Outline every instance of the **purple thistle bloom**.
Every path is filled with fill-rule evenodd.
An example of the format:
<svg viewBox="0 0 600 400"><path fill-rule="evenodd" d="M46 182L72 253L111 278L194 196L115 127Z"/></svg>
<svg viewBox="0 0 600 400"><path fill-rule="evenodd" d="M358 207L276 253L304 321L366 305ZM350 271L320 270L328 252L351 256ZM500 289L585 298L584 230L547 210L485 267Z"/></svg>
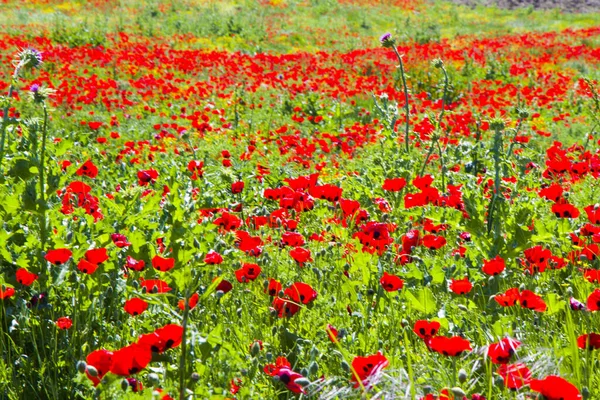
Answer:
<svg viewBox="0 0 600 400"><path fill-rule="evenodd" d="M38 93L41 87L39 84L33 84L29 89L31 93L36 94Z"/></svg>
<svg viewBox="0 0 600 400"><path fill-rule="evenodd" d="M391 40L392 36L390 32L383 34L380 38L380 42L383 44L388 41Z"/></svg>

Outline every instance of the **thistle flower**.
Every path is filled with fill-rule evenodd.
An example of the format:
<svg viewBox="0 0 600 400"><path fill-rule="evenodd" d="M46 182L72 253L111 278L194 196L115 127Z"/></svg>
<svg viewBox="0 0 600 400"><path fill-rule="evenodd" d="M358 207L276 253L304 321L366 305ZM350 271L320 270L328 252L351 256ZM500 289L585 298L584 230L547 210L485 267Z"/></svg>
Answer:
<svg viewBox="0 0 600 400"><path fill-rule="evenodd" d="M35 103L40 104L44 102L48 97L55 93L55 90L50 88L45 87L38 84L33 84L30 88L28 93L31 101Z"/></svg>
<svg viewBox="0 0 600 400"><path fill-rule="evenodd" d="M25 69L25 70L37 68L42 64L42 54L38 50L31 48L27 48L22 50L17 54L17 58L14 62L15 68L20 69Z"/></svg>
<svg viewBox="0 0 600 400"><path fill-rule="evenodd" d="M390 48L394 46L395 42L390 32L383 34L380 38L380 42L383 47L386 48Z"/></svg>

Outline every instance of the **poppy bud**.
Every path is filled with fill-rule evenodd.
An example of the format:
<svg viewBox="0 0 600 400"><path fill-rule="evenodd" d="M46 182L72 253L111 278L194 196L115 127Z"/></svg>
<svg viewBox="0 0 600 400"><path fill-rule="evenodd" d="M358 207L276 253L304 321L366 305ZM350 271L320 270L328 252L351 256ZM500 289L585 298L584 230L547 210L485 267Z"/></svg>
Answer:
<svg viewBox="0 0 600 400"><path fill-rule="evenodd" d="M434 388L432 386L428 385L427 385L423 387L423 391L426 395L434 392Z"/></svg>
<svg viewBox="0 0 600 400"><path fill-rule="evenodd" d="M219 290L218 289L215 293L215 294L218 300L219 299L223 297L225 293L223 291Z"/></svg>
<svg viewBox="0 0 600 400"><path fill-rule="evenodd" d="M313 375L317 373L319 369L319 368L318 364L314 361L312 361L309 365L308 369L309 373L309 375Z"/></svg>
<svg viewBox="0 0 600 400"><path fill-rule="evenodd" d="M341 367L346 373L350 373L351 371L350 365L344 360L341 363Z"/></svg>
<svg viewBox="0 0 600 400"><path fill-rule="evenodd" d="M84 373L86 370L86 366L87 366L85 362L83 361L78 361L76 365L76 368L79 373Z"/></svg>
<svg viewBox="0 0 600 400"><path fill-rule="evenodd" d="M451 392L453 393L456 398L463 398L467 395L466 394L461 388L457 387L453 387L452 389L451 387Z"/></svg>
<svg viewBox="0 0 600 400"><path fill-rule="evenodd" d="M311 358L316 358L320 353L319 349L315 346L313 344L313 346L310 351L310 354Z"/></svg>
<svg viewBox="0 0 600 400"><path fill-rule="evenodd" d="M195 382L198 382L200 378L200 375L198 373L194 372L191 375L191 380Z"/></svg>
<svg viewBox="0 0 600 400"><path fill-rule="evenodd" d="M155 373L149 373L147 377L149 383L155 385L153 384L158 384L160 379L159 380L159 376Z"/></svg>
<svg viewBox="0 0 600 400"><path fill-rule="evenodd" d="M266 360L270 362L273 360L273 354L271 352L267 352L265 355Z"/></svg>
<svg viewBox="0 0 600 400"><path fill-rule="evenodd" d="M127 391L127 390L129 386L129 381L128 383L127 379L123 379L121 382L121 388L123 391Z"/></svg>
<svg viewBox="0 0 600 400"><path fill-rule="evenodd" d="M98 372L96 368L90 365L87 365L86 367L86 371L89 375L93 377L97 377L98 376Z"/></svg>
<svg viewBox="0 0 600 400"><path fill-rule="evenodd" d="M307 376L308 374L308 370L305 368L303 368L300 370L300 374L304 376ZM297 384L297 379L296 382Z"/></svg>
<svg viewBox="0 0 600 400"><path fill-rule="evenodd" d="M86 289L86 285L82 283L81 283L79 287L80 290L82 291Z"/></svg>
<svg viewBox="0 0 600 400"><path fill-rule="evenodd" d="M239 318L240 317L242 316L242 310L243 312L242 308L238 308L236 311L236 312Z"/></svg>
<svg viewBox="0 0 600 400"><path fill-rule="evenodd" d="M590 398L590 392L588 388L587 387L583 387L581 391L581 393L583 400L586 400Z"/></svg>
<svg viewBox="0 0 600 400"><path fill-rule="evenodd" d="M401 325L403 328L409 326L409 321L405 319L403 319L402 318Z"/></svg>
<svg viewBox="0 0 600 400"><path fill-rule="evenodd" d="M466 382L467 378L468 378L467 373L464 369L460 369L458 373L458 379L460 383L462 383Z"/></svg>
<svg viewBox="0 0 600 400"><path fill-rule="evenodd" d="M462 304L458 304L458 308L466 312L468 312L468 308L464 305Z"/></svg>
<svg viewBox="0 0 600 400"><path fill-rule="evenodd" d="M348 332L345 328L340 328L338 332L337 339L340 340L347 336Z"/></svg>
<svg viewBox="0 0 600 400"><path fill-rule="evenodd" d="M498 375L499 376L496 376L494 380L494 384L499 387L503 387L504 385L504 379L503 377Z"/></svg>
<svg viewBox="0 0 600 400"><path fill-rule="evenodd" d="M310 380L306 378L302 377L304 378L298 378L294 380L294 383L302 387L305 387L311 384ZM301 374L304 375L306 374L302 373L302 372L301 370Z"/></svg>
<svg viewBox="0 0 600 400"><path fill-rule="evenodd" d="M250 351L250 352L253 357L255 357L259 354L260 350L260 343L257 341L255 341L252 345Z"/></svg>
<svg viewBox="0 0 600 400"><path fill-rule="evenodd" d="M519 287L519 291L522 292L522 291L526 290L526 288L525 284L521 284Z"/></svg>

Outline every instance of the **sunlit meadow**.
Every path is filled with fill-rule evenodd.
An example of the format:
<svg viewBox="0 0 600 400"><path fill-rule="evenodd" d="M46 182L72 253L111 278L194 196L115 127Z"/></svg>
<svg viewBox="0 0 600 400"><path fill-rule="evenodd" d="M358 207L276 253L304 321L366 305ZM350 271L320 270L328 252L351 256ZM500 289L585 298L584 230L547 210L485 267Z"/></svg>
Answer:
<svg viewBox="0 0 600 400"><path fill-rule="evenodd" d="M513 10L424 0L360 0L120 1L0 0L0 356L0 399L398 399L451 400L540 399L553 400L600 399L600 83L600 14L521 8Z"/></svg>

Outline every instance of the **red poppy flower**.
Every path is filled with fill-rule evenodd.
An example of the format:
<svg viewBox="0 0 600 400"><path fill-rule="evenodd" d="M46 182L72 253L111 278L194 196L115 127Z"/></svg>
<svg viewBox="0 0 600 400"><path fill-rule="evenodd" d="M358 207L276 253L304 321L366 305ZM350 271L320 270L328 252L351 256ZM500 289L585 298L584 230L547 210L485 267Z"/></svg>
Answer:
<svg viewBox="0 0 600 400"><path fill-rule="evenodd" d="M271 278L268 285L267 289L267 293L271 296L277 296L280 291L282 290L282 284L276 280L272 278Z"/></svg>
<svg viewBox="0 0 600 400"><path fill-rule="evenodd" d="M579 210L574 206L565 201L564 203L559 201L559 202L552 204L551 210L555 215L556 217L561 218L577 218L580 214Z"/></svg>
<svg viewBox="0 0 600 400"><path fill-rule="evenodd" d="M220 291L224 293L227 293L232 290L233 286L228 280L222 279L220 283L217 285L216 290L216 291Z"/></svg>
<svg viewBox="0 0 600 400"><path fill-rule="evenodd" d="M112 362L113 352L104 349L100 349L92 352L86 358L86 363L88 367L91 366L95 368L97 374L91 375L86 369L86 374L89 379L93 381L94 386L97 386L105 375L109 372Z"/></svg>
<svg viewBox="0 0 600 400"><path fill-rule="evenodd" d="M586 348L590 350L595 349L600 349L600 334L592 333L588 334L586 334L579 336L577 340L578 346L578 347L582 349L586 349Z"/></svg>
<svg viewBox="0 0 600 400"><path fill-rule="evenodd" d="M179 325L174 324L170 324L156 330L155 333L159 338L161 342L161 346L158 352L161 353L168 349L174 348L180 345L183 339L183 327Z"/></svg>
<svg viewBox="0 0 600 400"><path fill-rule="evenodd" d="M327 324L326 331L330 340L334 343L337 343L338 341L338 331L333 325L329 324Z"/></svg>
<svg viewBox="0 0 600 400"><path fill-rule="evenodd" d="M391 275L386 272L385 271L380 280L380 284L386 291L391 292L401 290L404 284L403 280L399 277L395 275Z"/></svg>
<svg viewBox="0 0 600 400"><path fill-rule="evenodd" d="M595 205L590 205L586 207L585 206L584 210L586 213L589 220L592 224L600 224L600 207L596 207Z"/></svg>
<svg viewBox="0 0 600 400"><path fill-rule="evenodd" d="M127 376L140 372L149 364L152 358L152 353L149 347L135 343L114 352L112 359L113 361L110 370L114 375Z"/></svg>
<svg viewBox="0 0 600 400"><path fill-rule="evenodd" d="M12 297L15 293L15 291L13 287L6 287L4 290L1 286L0 288L0 300L3 300Z"/></svg>
<svg viewBox="0 0 600 400"><path fill-rule="evenodd" d="M370 381L374 375L378 375L380 371L388 366L389 362L385 356L380 351L377 354L364 357L360 356L355 357L352 362L352 370L353 372L351 381L354 382L354 389L360 386L359 379L364 387L369 387L371 382Z"/></svg>
<svg viewBox="0 0 600 400"><path fill-rule="evenodd" d="M420 338L424 339L428 339L438 334L441 324L437 321L418 320L415 323L413 330Z"/></svg>
<svg viewBox="0 0 600 400"><path fill-rule="evenodd" d="M569 302L571 310L576 311L582 311L586 309L586 308L585 304L584 304L573 297L571 297Z"/></svg>
<svg viewBox="0 0 600 400"><path fill-rule="evenodd" d="M27 269L23 268L19 268L16 273L16 281L25 286L29 286L33 284L38 278L38 275L34 273L29 272Z"/></svg>
<svg viewBox="0 0 600 400"><path fill-rule="evenodd" d="M279 318L290 317L296 314L300 309L299 305L285 298L275 297L273 300L271 307L274 312L277 312Z"/></svg>
<svg viewBox="0 0 600 400"><path fill-rule="evenodd" d="M589 295L587 301L587 308L591 311L596 311L600 310L600 289L597 289Z"/></svg>
<svg viewBox="0 0 600 400"><path fill-rule="evenodd" d="M450 290L456 294L463 295L468 293L472 290L473 286L471 282L469 282L468 277L466 277L458 280L452 279L450 285Z"/></svg>
<svg viewBox="0 0 600 400"><path fill-rule="evenodd" d="M484 263L482 270L485 274L490 275L497 275L504 271L505 267L505 262L503 258L498 255L494 259L488 260L483 259Z"/></svg>
<svg viewBox="0 0 600 400"><path fill-rule="evenodd" d="M220 254L213 250L210 250L207 254L204 259L204 262L210 265L217 265L222 263L223 262L223 258Z"/></svg>
<svg viewBox="0 0 600 400"><path fill-rule="evenodd" d="M126 301L124 306L124 310L131 315L134 316L140 315L142 313L148 308L148 303L142 299L138 298L133 298Z"/></svg>
<svg viewBox="0 0 600 400"><path fill-rule="evenodd" d="M188 164L187 168L192 174L191 179L194 180L198 179L198 177L202 177L204 173L202 169L204 165L204 161L191 160Z"/></svg>
<svg viewBox="0 0 600 400"><path fill-rule="evenodd" d="M188 309L190 310L194 309L197 304L199 300L199 295L198 293L194 293L189 299L188 304ZM185 301L183 300L179 300L178 304L178 308L183 311L185 308Z"/></svg>
<svg viewBox="0 0 600 400"><path fill-rule="evenodd" d="M72 325L72 320L68 317L61 317L57 319L56 324L57 327L64 330L69 329Z"/></svg>
<svg viewBox="0 0 600 400"><path fill-rule="evenodd" d="M266 364L263 369L263 370L267 375L271 376L275 376L281 368L291 368L291 364L289 362L286 357L280 356L281 357L277 357L276 362L273 364Z"/></svg>
<svg viewBox="0 0 600 400"><path fill-rule="evenodd" d="M145 266L145 262L142 260L136 260L132 257L127 255L125 267L132 270L136 271L140 271L144 270Z"/></svg>
<svg viewBox="0 0 600 400"><path fill-rule="evenodd" d="M374 198L373 201L378 207L381 212L386 213L391 212L392 209L389 203L386 199L380 198Z"/></svg>
<svg viewBox="0 0 600 400"><path fill-rule="evenodd" d="M515 364L504 364L499 367L497 372L504 380L504 384L506 388L511 389L519 389L525 385L529 384L531 377L531 373L529 369L525 364L521 363Z"/></svg>
<svg viewBox="0 0 600 400"><path fill-rule="evenodd" d="M212 223L222 228L227 231L238 229L242 225L243 221L239 218L233 214L223 211L220 217L215 219Z"/></svg>
<svg viewBox="0 0 600 400"><path fill-rule="evenodd" d="M312 261L311 254L310 250L300 247L296 247L289 252L290 256L300 265L298 266L303 266L304 263Z"/></svg>
<svg viewBox="0 0 600 400"><path fill-rule="evenodd" d="M428 344L430 349L446 356L459 356L463 352L472 350L471 346L469 341L459 336L448 337L440 336L435 336L431 338Z"/></svg>
<svg viewBox="0 0 600 400"><path fill-rule="evenodd" d="M137 172L138 182L139 186L146 186L149 184L154 184L156 181L159 175L158 171L157 171L153 169L149 169L147 170L142 170Z"/></svg>
<svg viewBox="0 0 600 400"><path fill-rule="evenodd" d="M90 262L85 259L81 259L78 263L77 268L80 271L86 274L90 275L94 273L98 267L98 265Z"/></svg>
<svg viewBox="0 0 600 400"><path fill-rule="evenodd" d="M146 280L142 278L140 280L140 285L145 291L145 293L153 294L158 293L164 293L168 292L172 290L166 282L158 279L154 279Z"/></svg>
<svg viewBox="0 0 600 400"><path fill-rule="evenodd" d="M423 246L427 247L431 250L436 250L442 247L447 243L445 238L442 236L429 235L431 234L423 236L422 241Z"/></svg>
<svg viewBox="0 0 600 400"><path fill-rule="evenodd" d="M529 290L525 290L520 293L519 302L521 307L530 309L539 312L543 312L547 310L547 306L542 298Z"/></svg>
<svg viewBox="0 0 600 400"><path fill-rule="evenodd" d="M303 236L301 234L294 232L286 232L282 234L282 244L286 246L290 246L295 247L302 246L305 244L305 240Z"/></svg>
<svg viewBox="0 0 600 400"><path fill-rule="evenodd" d="M236 231L236 244L239 249L249 255L257 257L262 253L262 247L264 243L259 236L251 236L248 232L244 231Z"/></svg>
<svg viewBox="0 0 600 400"><path fill-rule="evenodd" d="M542 394L546 400L578 400L582 399L582 396L577 388L573 384L558 376L554 376L550 375L542 380L533 379L530 383L530 389Z"/></svg>
<svg viewBox="0 0 600 400"><path fill-rule="evenodd" d="M106 261L109 257L107 253L107 249L105 248L100 248L96 249L91 249L85 252L85 259L91 263L96 264L100 264Z"/></svg>
<svg viewBox="0 0 600 400"><path fill-rule="evenodd" d="M157 270L161 272L166 272L174 268L175 264L175 259L173 258L164 258L157 255L155 255L152 260L152 266Z"/></svg>
<svg viewBox="0 0 600 400"><path fill-rule="evenodd" d="M126 378L126 380L133 393L137 393L142 391L143 389L143 383L138 380L134 378Z"/></svg>
<svg viewBox="0 0 600 400"><path fill-rule="evenodd" d="M504 294L497 295L493 298L500 306L507 307L514 306L519 299L520 294L518 288L512 288L507 290Z"/></svg>
<svg viewBox="0 0 600 400"><path fill-rule="evenodd" d="M402 190L406 185L406 180L403 178L388 178L390 179L385 179L382 189L386 191L397 192Z"/></svg>
<svg viewBox="0 0 600 400"><path fill-rule="evenodd" d="M562 186L558 184L554 184L550 186L539 191L538 194L540 197L545 198L554 202L556 202L562 197L563 191Z"/></svg>
<svg viewBox="0 0 600 400"><path fill-rule="evenodd" d="M584 274L584 278L589 282L594 283L600 283L600 270L592 269L585 269L583 270Z"/></svg>
<svg viewBox="0 0 600 400"><path fill-rule="evenodd" d="M305 283L300 282L296 282L289 287L283 293L288 296L297 303L308 304L314 300L318 295L316 291L309 285Z"/></svg>
<svg viewBox="0 0 600 400"><path fill-rule="evenodd" d="M305 378L302 375L288 368L283 367L278 370L276 376L280 379L278 380L285 385L287 389L294 393L305 393L303 387L296 383L296 380Z"/></svg>
<svg viewBox="0 0 600 400"><path fill-rule="evenodd" d="M243 181L239 181L231 184L231 190L232 194L238 194L242 192L245 186Z"/></svg>
<svg viewBox="0 0 600 400"><path fill-rule="evenodd" d="M90 178L94 179L98 174L98 169L93 163L91 160L87 160L76 172L77 175L80 176L84 175Z"/></svg>
<svg viewBox="0 0 600 400"><path fill-rule="evenodd" d="M261 268L257 264L243 263L241 268L235 271L236 279L241 283L246 283L254 280L258 277L261 272Z"/></svg>
<svg viewBox="0 0 600 400"><path fill-rule="evenodd" d="M514 354L516 350L521 344L520 342L510 338L503 338L500 342L491 344L488 347L487 355L488 355L494 364L508 364L510 357Z"/></svg>
<svg viewBox="0 0 600 400"><path fill-rule="evenodd" d="M411 254L414 248L416 248L420 243L420 232L417 230L409 230L402 238L402 248L405 254Z"/></svg>
<svg viewBox="0 0 600 400"><path fill-rule="evenodd" d="M53 264L58 265L62 264L68 261L73 253L68 249L64 248L60 248L48 251L44 257L48 261Z"/></svg>
<svg viewBox="0 0 600 400"><path fill-rule="evenodd" d="M114 233L110 235L113 242L118 248L122 248L127 247L131 245L128 241L124 234Z"/></svg>
<svg viewBox="0 0 600 400"><path fill-rule="evenodd" d="M327 185L312 186L309 190L310 195L316 198L327 200L331 202L338 202L342 195L343 189L334 185L326 184Z"/></svg>

